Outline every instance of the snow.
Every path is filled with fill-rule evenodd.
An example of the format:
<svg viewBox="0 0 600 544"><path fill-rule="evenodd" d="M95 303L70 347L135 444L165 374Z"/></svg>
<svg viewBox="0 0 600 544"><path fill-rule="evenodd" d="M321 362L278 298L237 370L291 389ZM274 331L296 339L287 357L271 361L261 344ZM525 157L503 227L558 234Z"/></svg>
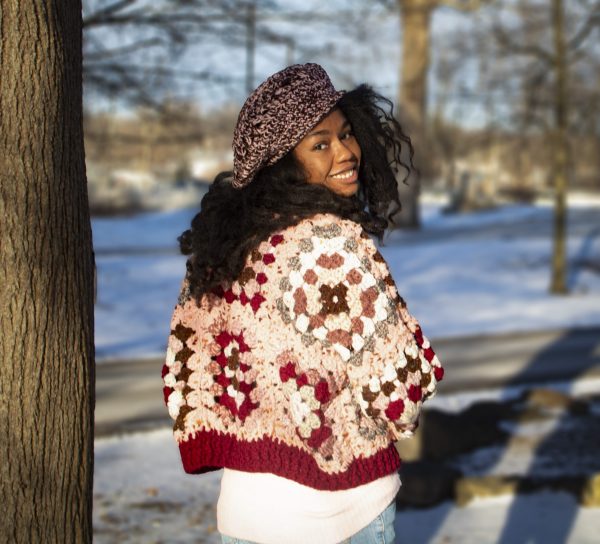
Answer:
<svg viewBox="0 0 600 544"><path fill-rule="evenodd" d="M188 475L183 472L177 449L170 428L156 431L97 439L95 446L94 520L95 542L100 544L125 543L219 543L220 539L216 529L216 507L222 471L198 475ZM430 509L398 511L395 524L398 542L480 544L500 542L564 542L582 544L596 542L600 524L600 509L579 507L571 495L558 492L538 492L532 495L506 496L476 500L462 508L449 501Z"/></svg>
<svg viewBox="0 0 600 544"><path fill-rule="evenodd" d="M427 401L427 407L441 410L448 413L457 413L463 411L476 402L491 401L500 402L514 400L521 396L523 392L531 389L531 384L524 384L492 389L479 389L472 391L465 391L435 396ZM543 388L554 390L574 398L588 396L600 391L600 378L580 376L570 381L552 382L544 383ZM592 404L592 410L600 408Z"/></svg>
<svg viewBox="0 0 600 544"><path fill-rule="evenodd" d="M443 200L424 196L422 207L423 228L418 232L396 231L387 237L381 250L389 265L400 292L429 338L460 336L470 334L528 331L600 324L600 276L597 272L600 256L599 217L600 199L576 195L569 200L567 253L570 264L568 295L552 295L548 291L552 250L552 208L547 200L533 205L507 205L488 211L450 216L442 214ZM98 295L96 309L96 352L98 361L117 358L160 356L164 353L170 318L185 270L185 256L178 254L177 237L188 227L197 210L191 208L174 212L154 213L119 219L93 219L93 229L98 275Z"/></svg>
<svg viewBox="0 0 600 544"><path fill-rule="evenodd" d="M465 474L472 476L519 476L546 480L588 475L600 473L600 460L597 455L598 437L600 430L599 419L590 417L572 418L563 416L541 421L526 423L502 424L502 428L510 433L508 440L504 443L478 449L453 459L451 464Z"/></svg>
<svg viewBox="0 0 600 544"><path fill-rule="evenodd" d="M184 208L179 210L164 212L155 212L115 218L98 217L92 219L92 226L95 252L100 253L112 250L126 250L130 248L170 248L175 251L177 247L176 237L188 227L191 220L198 211L194 208Z"/></svg>
<svg viewBox="0 0 600 544"><path fill-rule="evenodd" d="M598 542L598 532L600 528L600 513L598 509L588 508L580 508L572 497L565 493L540 492L533 495L503 496L478 500L463 508L457 508L449 501L434 508L423 510L409 510L398 513L395 524L396 534L398 542L408 542L438 544L449 544L453 543L470 544L557 543L590 544Z"/></svg>
<svg viewBox="0 0 600 544"><path fill-rule="evenodd" d="M125 543L220 543L216 525L216 508L222 471L191 475L184 473L172 430L168 427L148 432L139 432L95 439L94 520L95 542L100 544ZM555 491L538 491L532 494L477 499L462 508L449 501L428 509L406 509L397 512L395 527L398 542L449 544L457 542L471 544L527 542L554 542L580 544L596 542L600 524L600 509L580 507L571 494ZM600 436L585 420L577 419L570 421L552 415L543 421L505 424L512 437L506 444L479 449L457 459L456 463L464 473L471 475L501 475L558 476L599 472L595 447L580 447L582 440L588 440L591 433ZM496 390L439 395L430 401L430 406L462 410L473 402L494 399L503 400L520 395L521 388L512 387L500 397ZM548 387L579 397L599 396L600 378L552 384ZM573 433L566 441L574 450L560 452L568 462L560 462L553 441L564 447L566 433ZM581 455L584 448L590 455Z"/></svg>
<svg viewBox="0 0 600 544"><path fill-rule="evenodd" d="M170 429L161 430L100 439L95 440L95 464L94 503L93 510L95 542L108 544L119 543L160 542L179 543L202 542L220 542L216 529L216 501L220 484L221 471L199 476L186 475L182 469L178 451Z"/></svg>

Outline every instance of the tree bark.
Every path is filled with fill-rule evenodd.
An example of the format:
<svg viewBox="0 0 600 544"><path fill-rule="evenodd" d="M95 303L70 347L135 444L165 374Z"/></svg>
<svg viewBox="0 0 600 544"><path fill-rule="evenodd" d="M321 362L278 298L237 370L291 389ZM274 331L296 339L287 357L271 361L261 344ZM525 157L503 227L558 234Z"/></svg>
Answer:
<svg viewBox="0 0 600 544"><path fill-rule="evenodd" d="M430 32L431 14L437 5L436 0L398 0L401 15L402 51L399 102L402 121L410 135L415 147L415 165L423 172L425 163L423 156L424 152L427 86L427 77L430 61ZM400 183L400 194L403 210L398 216L401 227L420 228L419 200L420 188L419 178L414 177L409 186Z"/></svg>
<svg viewBox="0 0 600 544"><path fill-rule="evenodd" d="M94 413L93 260L84 157L82 122L82 79L81 2L77 0L0 0L0 58L2 69L0 84L0 214L2 221L0 236L0 467L1 538L12 543L76 543L92 541L92 506Z"/></svg>
<svg viewBox="0 0 600 544"><path fill-rule="evenodd" d="M566 219L567 211L566 204L568 157L567 118L567 72L566 51L564 29L564 11L563 0L552 0L552 19L554 39L555 59L554 67L555 75L554 104L555 130L553 141L554 172L553 173L555 192L552 269L550 291L559 294L567 293L566 276L565 240L566 236Z"/></svg>

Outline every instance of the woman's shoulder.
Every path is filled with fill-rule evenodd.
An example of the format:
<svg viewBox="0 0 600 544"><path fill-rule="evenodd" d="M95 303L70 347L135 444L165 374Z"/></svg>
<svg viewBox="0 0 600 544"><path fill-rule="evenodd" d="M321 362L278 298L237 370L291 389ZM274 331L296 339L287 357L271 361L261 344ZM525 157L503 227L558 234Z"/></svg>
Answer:
<svg viewBox="0 0 600 544"><path fill-rule="evenodd" d="M319 213L303 219L296 224L285 229L279 233L286 238L290 240L295 239L301 240L307 238L336 238L341 237L352 238L365 236L364 230L360 224L349 219L342 218L332 213Z"/></svg>

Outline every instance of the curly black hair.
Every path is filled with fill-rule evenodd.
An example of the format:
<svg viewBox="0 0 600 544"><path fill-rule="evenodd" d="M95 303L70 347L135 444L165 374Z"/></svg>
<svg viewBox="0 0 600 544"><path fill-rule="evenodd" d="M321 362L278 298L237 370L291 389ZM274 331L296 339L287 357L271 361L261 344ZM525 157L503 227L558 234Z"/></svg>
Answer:
<svg viewBox="0 0 600 544"><path fill-rule="evenodd" d="M393 105L389 100L375 92L370 86L363 84L345 94L336 105L350 122L355 137L361 149L361 158L359 170L359 190L351 197L340 196L320 185L307 183L303 169L291 151L275 164L261 169L253 181L240 190L231 186L232 172L223 172L219 174L202 200L200 211L192 220L191 227L178 237L181 253L190 256L186 264L190 293L197 301L204 294L220 284L233 282L241 272L248 254L261 242L277 231L296 224L301 220L319 213L329 213L357 222L369 233L374 235L381 241L386 228L393 224L393 218L401 209L396 175L401 167L406 172L401 182L405 183L412 172L418 173L413 163L414 150L411 141L393 115ZM401 157L404 144L408 151L408 158Z"/></svg>

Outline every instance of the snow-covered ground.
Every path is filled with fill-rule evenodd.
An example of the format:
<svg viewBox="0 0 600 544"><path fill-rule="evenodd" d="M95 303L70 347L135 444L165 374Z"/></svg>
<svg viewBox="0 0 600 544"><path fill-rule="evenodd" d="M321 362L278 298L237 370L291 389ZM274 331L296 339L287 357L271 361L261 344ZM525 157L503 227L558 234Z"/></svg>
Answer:
<svg viewBox="0 0 600 544"><path fill-rule="evenodd" d="M149 432L140 432L97 439L95 445L94 522L95 542L100 544L127 543L168 543L177 544L220 543L216 525L216 508L222 471L193 476L184 473L171 429L165 428ZM477 499L462 508L450 501L431 508L398 510L395 523L397 543L411 542L419 544L557 543L588 544L597 543L600 532L600 508L582 508L571 494L555 491L539 491L528 495L508 495ZM582 456L576 452L561 452L568 462L553 461L545 465L543 452L549 448L549 440L563 441L562 433L572 433L580 419L562 419L552 415L543 421L510 422L505 428L512 437L506 444L479 449L457 460L462 470L469 475L485 474L530 476L551 473L580 474ZM461 410L477 401L499 399L493 390L437 396L430 402L430 406L450 411ZM546 386L579 398L600 398L600 379L590 379L567 383L557 383ZM590 451L592 457L583 460L597 471L598 463L593 447L582 448ZM579 440L589 440L596 430L580 429ZM504 397L517 397L522 389L514 387ZM600 404L592 404L592 417L600 413ZM566 441L573 442L573 434Z"/></svg>
<svg viewBox="0 0 600 544"><path fill-rule="evenodd" d="M548 289L550 280L552 209L548 201L532 205L507 205L491 211L450 216L441 213L443 202L423 195L423 227L420 232L397 231L387 238L382 250L402 295L430 338L600 324L600 198L578 197L570 199L567 250L570 263L569 278L570 294L565 296L550 295ZM177 253L177 236L188 227L195 210L189 209L174 212L156 213L121 219L93 219L93 228L98 274L98 295L96 309L96 350L98 362L110 358L159 356L164 352L170 317L185 270L185 257Z"/></svg>
<svg viewBox="0 0 600 544"><path fill-rule="evenodd" d="M478 500L463 508L458 508L448 501L434 508L419 510L409 510L398 513L395 523L396 534L398 544L405 542L439 544L526 544L597 544L600 530L600 509L578 507L573 497L565 493L541 492L536 494L512 496L508 495Z"/></svg>
<svg viewBox="0 0 600 544"><path fill-rule="evenodd" d="M216 507L222 471L199 475L187 475L183 471L170 428L146 433L139 433L96 440L95 464L94 513L95 542L100 544L127 543L166 543L175 544L220 543L220 538L216 530ZM432 508L398 511L395 523L397 542L449 544L526 543L553 543L596 544L600 533L600 509L579 507L572 495L560 492L541 491L530 495L504 496L476 500L462 508L449 501ZM510 470L520 463L526 470L528 458L523 459L512 453Z"/></svg>

